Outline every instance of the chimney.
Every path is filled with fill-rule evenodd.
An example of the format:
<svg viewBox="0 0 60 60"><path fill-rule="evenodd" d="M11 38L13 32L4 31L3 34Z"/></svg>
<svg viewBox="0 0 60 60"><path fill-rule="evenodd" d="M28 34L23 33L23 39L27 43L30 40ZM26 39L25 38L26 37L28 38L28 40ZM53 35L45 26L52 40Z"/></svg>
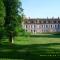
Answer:
<svg viewBox="0 0 60 60"><path fill-rule="evenodd" d="M59 17L58 18L59 20Z"/></svg>
<svg viewBox="0 0 60 60"><path fill-rule="evenodd" d="M29 18L30 20L30 17Z"/></svg>
<svg viewBox="0 0 60 60"><path fill-rule="evenodd" d="M54 16L51 18L54 19Z"/></svg>
<svg viewBox="0 0 60 60"><path fill-rule="evenodd" d="M48 20L48 17L47 18Z"/></svg>

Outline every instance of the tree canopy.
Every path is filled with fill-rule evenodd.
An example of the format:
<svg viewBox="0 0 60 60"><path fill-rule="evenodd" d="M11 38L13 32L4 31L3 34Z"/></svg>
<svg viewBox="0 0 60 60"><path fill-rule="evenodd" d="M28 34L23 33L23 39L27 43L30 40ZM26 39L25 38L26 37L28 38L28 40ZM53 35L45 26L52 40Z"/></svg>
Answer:
<svg viewBox="0 0 60 60"><path fill-rule="evenodd" d="M3 36L4 29L4 25L5 19L4 21L5 13L5 9L4 5L3 0L0 0L0 40Z"/></svg>
<svg viewBox="0 0 60 60"><path fill-rule="evenodd" d="M8 36L10 41L12 41L13 36L16 35L18 28L19 27L20 29L19 25L20 26L22 18L22 14L23 8L22 10L21 0L3 0L3 1L5 8L5 14L6 12L5 17L5 21L4 26L7 33L7 37ZM20 19L19 20L19 18L20 18Z"/></svg>

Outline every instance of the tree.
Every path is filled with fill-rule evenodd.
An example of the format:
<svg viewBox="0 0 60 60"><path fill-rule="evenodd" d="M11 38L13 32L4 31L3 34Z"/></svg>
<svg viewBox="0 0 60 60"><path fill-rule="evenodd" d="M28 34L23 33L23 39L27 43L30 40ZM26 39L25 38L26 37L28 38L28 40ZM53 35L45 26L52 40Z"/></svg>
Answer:
<svg viewBox="0 0 60 60"><path fill-rule="evenodd" d="M4 28L4 22L5 12L5 8L3 2L3 0L0 0L0 43L3 36Z"/></svg>
<svg viewBox="0 0 60 60"><path fill-rule="evenodd" d="M21 27L19 27L21 22L18 21L21 21L22 17L21 19L22 14L22 10L23 10L21 6L21 1L19 0L4 0L4 5L6 10L4 11L6 11L5 22L5 29L7 33L7 35L9 39L9 43L12 43L13 42L13 38L17 33L18 26L19 28ZM17 18L20 17L20 19Z"/></svg>

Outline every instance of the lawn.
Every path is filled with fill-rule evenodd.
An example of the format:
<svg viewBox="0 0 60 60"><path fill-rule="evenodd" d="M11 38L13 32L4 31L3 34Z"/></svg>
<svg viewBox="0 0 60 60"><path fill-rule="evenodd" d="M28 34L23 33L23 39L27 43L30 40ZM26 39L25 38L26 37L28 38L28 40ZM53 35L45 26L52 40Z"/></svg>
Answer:
<svg viewBox="0 0 60 60"><path fill-rule="evenodd" d="M16 37L14 38L14 42L11 47L8 43L8 42L3 41L2 45L0 45L0 60L38 60L47 59L45 60L51 59L49 60L54 59L60 58L60 35L36 35L38 36L34 35L32 36L28 37L30 36L22 37Z"/></svg>

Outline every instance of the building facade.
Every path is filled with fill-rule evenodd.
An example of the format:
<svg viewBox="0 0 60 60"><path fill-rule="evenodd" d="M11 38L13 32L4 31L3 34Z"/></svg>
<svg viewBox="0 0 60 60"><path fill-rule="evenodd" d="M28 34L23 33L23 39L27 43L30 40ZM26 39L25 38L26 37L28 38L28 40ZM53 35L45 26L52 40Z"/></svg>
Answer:
<svg viewBox="0 0 60 60"><path fill-rule="evenodd" d="M32 19L28 18L30 19L25 19L23 25L23 29L24 27L25 31L35 33L39 33L52 32L60 32L60 19L59 18L55 18L55 19L52 18L48 19L50 18L44 19Z"/></svg>

